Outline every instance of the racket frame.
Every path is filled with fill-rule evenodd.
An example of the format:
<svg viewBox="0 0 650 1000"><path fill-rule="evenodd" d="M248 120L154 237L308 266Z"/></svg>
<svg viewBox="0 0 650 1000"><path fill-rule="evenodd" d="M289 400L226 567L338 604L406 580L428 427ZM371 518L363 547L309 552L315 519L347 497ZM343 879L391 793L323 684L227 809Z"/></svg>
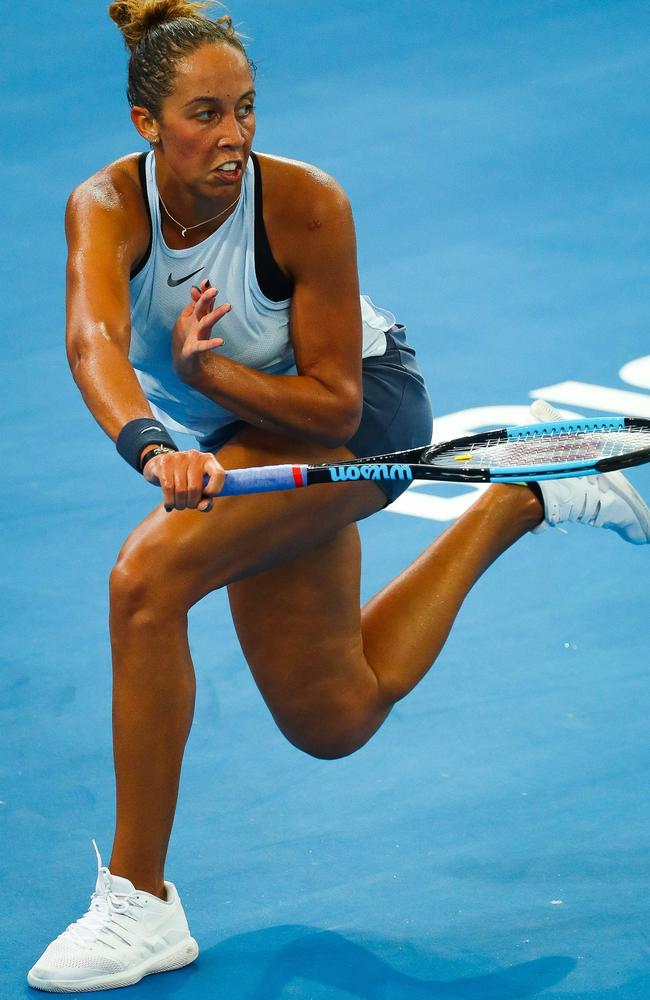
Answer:
<svg viewBox="0 0 650 1000"><path fill-rule="evenodd" d="M601 473L643 464L650 462L650 448L640 449L627 455L593 460L578 460L557 463L502 467L494 470L487 467L462 469L457 466L432 466L422 458L432 459L450 449L460 449L478 444L539 437L557 437L607 430L615 433L636 428L647 429L649 424L641 418L623 417L599 417L595 418L565 420L501 428L409 450L347 461L343 463L301 466L306 472L306 485L336 481L332 478L330 470L342 471L349 468L368 466L409 467L411 475L381 475L382 480L404 478L423 481L476 482L526 482L557 478L573 478L592 472ZM341 481L349 477L341 476Z"/></svg>
<svg viewBox="0 0 650 1000"><path fill-rule="evenodd" d="M277 491L333 482L368 481L403 481L409 484L414 480L464 483L522 483L574 477L626 468L650 462L650 447L639 449L626 455L591 460L587 459L532 465L462 468L457 464L446 466L431 466L430 461L451 449L455 451L492 442L522 440L533 437L561 438L565 436L607 430L615 433L636 429L649 429L648 422L640 418L624 417L596 417L507 427L406 450L340 462L309 465L279 465L228 471L220 496Z"/></svg>

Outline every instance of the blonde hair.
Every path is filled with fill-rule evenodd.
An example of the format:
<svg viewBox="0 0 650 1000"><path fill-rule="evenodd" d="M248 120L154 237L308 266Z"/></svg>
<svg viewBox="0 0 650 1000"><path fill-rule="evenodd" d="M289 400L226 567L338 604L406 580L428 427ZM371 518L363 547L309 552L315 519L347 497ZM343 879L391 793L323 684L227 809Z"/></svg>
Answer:
<svg viewBox="0 0 650 1000"><path fill-rule="evenodd" d="M229 15L223 15L212 21L202 12L216 4L200 0L116 0L108 7L108 14L120 29L126 46L130 51L127 97L131 106L135 104L146 107L154 117L160 117L163 100L172 93L174 85L174 71L177 61L191 51L206 43L228 44L236 48L245 56L253 77L255 68Z"/></svg>

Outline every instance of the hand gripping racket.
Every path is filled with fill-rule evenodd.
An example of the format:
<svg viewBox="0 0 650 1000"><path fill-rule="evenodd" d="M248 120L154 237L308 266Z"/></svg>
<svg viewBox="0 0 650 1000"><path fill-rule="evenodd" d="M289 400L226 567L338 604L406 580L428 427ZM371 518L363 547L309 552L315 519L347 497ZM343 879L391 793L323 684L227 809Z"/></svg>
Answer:
<svg viewBox="0 0 650 1000"><path fill-rule="evenodd" d="M415 480L516 483L573 477L610 471L650 462L650 424L642 419L627 417L598 417L589 419L574 419L509 427L456 439L448 442L330 465L280 465L228 470L223 488L218 496L268 492L335 482L398 480L408 482Z"/></svg>

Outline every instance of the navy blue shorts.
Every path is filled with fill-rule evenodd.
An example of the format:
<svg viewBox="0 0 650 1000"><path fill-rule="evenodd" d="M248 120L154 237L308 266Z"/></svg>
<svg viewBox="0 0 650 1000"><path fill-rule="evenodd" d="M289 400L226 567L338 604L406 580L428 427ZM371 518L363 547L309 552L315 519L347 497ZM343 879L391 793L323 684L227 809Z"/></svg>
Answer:
<svg viewBox="0 0 650 1000"><path fill-rule="evenodd" d="M404 326L397 324L386 333L387 347L384 355L365 358L362 363L363 405L361 421L358 430L345 446L357 457L362 458L428 445L431 441L433 416L430 399L421 373L415 359L415 352L406 342ZM202 451L217 451L247 424L238 420L221 428L212 435L199 442ZM397 481L376 482L387 497L387 505L408 488L409 482Z"/></svg>

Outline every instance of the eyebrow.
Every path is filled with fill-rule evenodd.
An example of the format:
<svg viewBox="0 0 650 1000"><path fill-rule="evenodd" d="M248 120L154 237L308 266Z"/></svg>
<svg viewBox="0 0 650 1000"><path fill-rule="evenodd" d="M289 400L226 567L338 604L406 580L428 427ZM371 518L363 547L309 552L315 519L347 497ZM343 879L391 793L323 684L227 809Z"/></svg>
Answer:
<svg viewBox="0 0 650 1000"><path fill-rule="evenodd" d="M207 95L194 98L184 104L183 108L189 107L193 104L201 102L216 103L221 103L221 99L212 95ZM256 97L256 92L253 88L242 95L238 100L241 100L247 97Z"/></svg>

